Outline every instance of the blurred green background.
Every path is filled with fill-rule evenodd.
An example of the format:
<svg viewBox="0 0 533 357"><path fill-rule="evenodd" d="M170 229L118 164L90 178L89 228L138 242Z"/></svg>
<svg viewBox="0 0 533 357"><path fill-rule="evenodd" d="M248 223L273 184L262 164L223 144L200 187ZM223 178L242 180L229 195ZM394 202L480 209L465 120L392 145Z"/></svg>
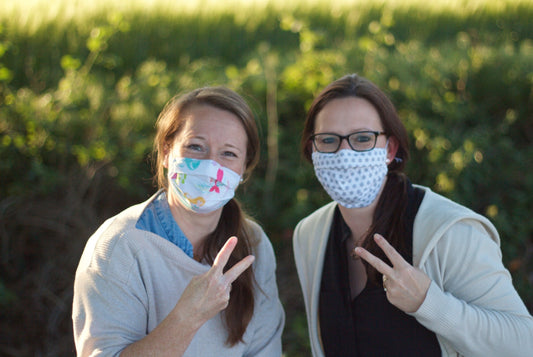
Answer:
<svg viewBox="0 0 533 357"><path fill-rule="evenodd" d="M374 81L390 95L407 127L411 140L412 159L407 166L410 178L489 217L502 236L503 259L523 300L533 312L533 159L533 2L523 0L431 1L414 0L398 1L291 1L141 1L22 1L4 0L0 7L0 356L73 356L74 350L70 315L74 272L87 238L106 218L152 195L150 156L155 120L166 101L177 93L205 85L227 85L245 96L255 111L261 129L262 159L251 180L238 194L249 214L261 223L272 240L278 256L278 284L288 318L283 339L285 356L310 356L305 316L291 251L291 231L300 219L329 200L316 180L311 166L300 158L298 146L306 110L317 91L346 73L358 73Z"/></svg>

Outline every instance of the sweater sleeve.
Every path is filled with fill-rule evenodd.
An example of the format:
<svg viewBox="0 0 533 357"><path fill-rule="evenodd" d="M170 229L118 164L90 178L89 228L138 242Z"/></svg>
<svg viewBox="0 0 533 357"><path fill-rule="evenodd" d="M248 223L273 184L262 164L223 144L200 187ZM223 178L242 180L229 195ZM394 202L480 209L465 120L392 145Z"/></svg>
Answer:
<svg viewBox="0 0 533 357"><path fill-rule="evenodd" d="M130 249L114 249L119 241L113 234L107 234L112 220L108 220L89 240L81 257L75 276L72 312L74 339L78 356L118 356L123 349L130 344L142 338L146 335L148 317L147 298L146 292L138 270L138 265Z"/></svg>
<svg viewBox="0 0 533 357"><path fill-rule="evenodd" d="M130 344L144 337L147 332L145 327L147 323L147 309L137 294L123 283L108 276L104 276L93 269L89 268L78 273L76 277L73 304L73 320L74 336L78 356L118 356L123 349Z"/></svg>
<svg viewBox="0 0 533 357"><path fill-rule="evenodd" d="M513 286L510 274L503 265L499 246L488 236L479 223L462 221L453 225L440 240L424 264L423 268L433 280L422 305L413 315L421 323L434 332L449 346L461 354L467 356L528 356L533 350L533 319Z"/></svg>
<svg viewBox="0 0 533 357"><path fill-rule="evenodd" d="M254 263L254 269L256 281L258 285L253 319L253 323L250 324L254 329L251 334L252 341L244 341L250 344L244 356L257 357L273 357L282 355L281 337L285 321L285 314L279 298L276 277L276 260L272 246L266 235L262 232L262 237L256 252L256 263Z"/></svg>

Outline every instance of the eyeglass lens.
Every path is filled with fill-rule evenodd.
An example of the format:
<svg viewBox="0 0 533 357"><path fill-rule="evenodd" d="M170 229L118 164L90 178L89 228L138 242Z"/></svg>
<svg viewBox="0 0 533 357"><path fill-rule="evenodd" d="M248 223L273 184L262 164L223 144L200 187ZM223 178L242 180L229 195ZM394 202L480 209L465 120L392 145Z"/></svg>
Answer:
<svg viewBox="0 0 533 357"><path fill-rule="evenodd" d="M371 150L375 147L377 136L375 132L357 132L345 137L335 134L315 134L313 138L316 149L320 152L329 153L336 152L341 145L342 139L347 138L349 144L354 151L366 151Z"/></svg>

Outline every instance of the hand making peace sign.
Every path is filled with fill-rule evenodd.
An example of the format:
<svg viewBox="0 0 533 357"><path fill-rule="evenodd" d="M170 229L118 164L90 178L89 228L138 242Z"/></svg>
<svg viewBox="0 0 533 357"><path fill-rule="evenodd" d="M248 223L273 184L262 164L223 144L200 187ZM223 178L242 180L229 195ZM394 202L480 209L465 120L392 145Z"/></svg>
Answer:
<svg viewBox="0 0 533 357"><path fill-rule="evenodd" d="M231 285L253 262L256 257L249 255L241 260L225 273L223 271L238 241L237 237L230 237L217 255L211 268L204 274L196 276L190 282L185 289L176 306L176 309L180 309L182 314L186 314L186 318L192 322L199 323L198 327L213 317L219 312L227 307L230 297Z"/></svg>
<svg viewBox="0 0 533 357"><path fill-rule="evenodd" d="M401 310L407 313L415 312L421 305L425 298L431 282L431 279L421 270L408 263L389 243L385 238L376 233L373 238L389 259L393 266L390 266L363 248L359 247L355 248L355 253L370 264L383 275L383 285L389 302Z"/></svg>

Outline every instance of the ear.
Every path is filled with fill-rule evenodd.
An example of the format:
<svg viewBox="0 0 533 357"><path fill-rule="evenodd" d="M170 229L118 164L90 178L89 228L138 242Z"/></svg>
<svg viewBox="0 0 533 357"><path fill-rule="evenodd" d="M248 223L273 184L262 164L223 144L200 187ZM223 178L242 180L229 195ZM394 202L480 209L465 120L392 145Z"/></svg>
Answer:
<svg viewBox="0 0 533 357"><path fill-rule="evenodd" d="M389 164L393 162L399 147L399 143L396 137L392 136L387 139L389 140L388 145L387 160L387 164Z"/></svg>

